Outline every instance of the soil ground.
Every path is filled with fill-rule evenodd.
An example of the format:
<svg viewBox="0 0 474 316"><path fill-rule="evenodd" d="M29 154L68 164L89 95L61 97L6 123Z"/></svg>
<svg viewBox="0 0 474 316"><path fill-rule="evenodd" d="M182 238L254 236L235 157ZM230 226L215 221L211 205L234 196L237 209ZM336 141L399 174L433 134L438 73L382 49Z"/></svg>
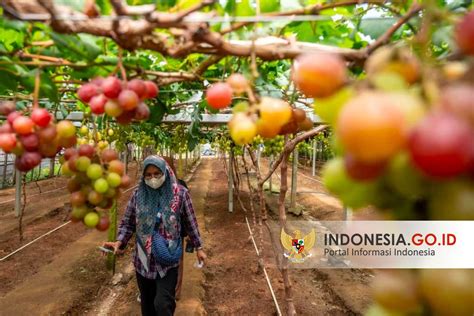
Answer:
<svg viewBox="0 0 474 316"><path fill-rule="evenodd" d="M117 261L116 275L113 279L95 247L108 237L103 233L87 230L81 225L69 224L15 255L0 263L0 278L2 282L0 289L0 315L39 315L140 315L135 277L131 263L132 247L128 247L126 254ZM258 272L258 259L245 220L245 214L235 198L234 212L228 213L228 199L227 178L222 161L215 159L202 159L189 184L208 258L204 269L198 269L191 267L196 260L194 254L185 254L183 292L176 311L176 315L276 315L276 309L263 274ZM370 303L369 289L370 271L356 270L291 270L295 306L299 315L360 315ZM40 214L25 225L25 242L63 223L67 214L63 208L52 205L51 199L40 196L34 200L34 213ZM325 194L298 194L298 203L302 204L315 219L342 219L342 209L337 200ZM280 272L277 268L269 236L264 234L264 259L269 277L280 307L284 310L284 288ZM19 247L16 229L6 229L2 220L0 228L7 232L0 233L0 248L2 256ZM298 181L299 190L324 190L308 179L300 177ZM121 197L119 217L122 212L131 191ZM248 209L249 196L244 190L241 197ZM63 204L68 199L66 195L57 197ZM274 176L274 184L278 181ZM247 215L251 222L251 215Z"/></svg>

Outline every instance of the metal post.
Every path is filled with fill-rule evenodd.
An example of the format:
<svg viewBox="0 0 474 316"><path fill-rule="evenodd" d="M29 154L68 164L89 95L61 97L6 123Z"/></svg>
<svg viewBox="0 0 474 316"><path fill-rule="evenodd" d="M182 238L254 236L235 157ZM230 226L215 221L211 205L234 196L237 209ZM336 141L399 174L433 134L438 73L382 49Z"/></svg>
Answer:
<svg viewBox="0 0 474 316"><path fill-rule="evenodd" d="M21 172L17 170L15 177L15 216L18 217L22 214L20 214L21 210L21 198L22 172Z"/></svg>
<svg viewBox="0 0 474 316"><path fill-rule="evenodd" d="M51 158L50 159L50 165L49 176L50 178L54 177L55 162L55 158L57 156L55 156Z"/></svg>
<svg viewBox="0 0 474 316"><path fill-rule="evenodd" d="M2 179L2 187L3 189L6 185L6 176L8 160L8 154L5 153L4 156L3 174Z"/></svg>
<svg viewBox="0 0 474 316"><path fill-rule="evenodd" d="M229 212L233 212L233 160L234 154L231 148L229 155L228 175L228 186L229 196L228 194L229 202Z"/></svg>
<svg viewBox="0 0 474 316"><path fill-rule="evenodd" d="M344 217L344 221L348 221L352 220L352 208L348 207L345 204L343 207Z"/></svg>
<svg viewBox="0 0 474 316"><path fill-rule="evenodd" d="M313 143L312 160L312 176L315 176L316 158L317 150L317 142L314 138Z"/></svg>
<svg viewBox="0 0 474 316"><path fill-rule="evenodd" d="M291 194L290 207L293 208L296 206L296 198L297 182L297 178L298 158L298 150L296 147L293 152L292 174L291 190Z"/></svg>
<svg viewBox="0 0 474 316"><path fill-rule="evenodd" d="M185 156L185 174L187 174L188 170L188 149L186 149Z"/></svg>

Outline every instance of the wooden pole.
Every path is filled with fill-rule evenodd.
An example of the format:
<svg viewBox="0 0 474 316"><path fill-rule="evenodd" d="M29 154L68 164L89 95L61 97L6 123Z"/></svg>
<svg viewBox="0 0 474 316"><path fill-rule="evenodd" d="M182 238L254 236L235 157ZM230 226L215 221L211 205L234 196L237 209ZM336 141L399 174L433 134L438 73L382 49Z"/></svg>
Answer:
<svg viewBox="0 0 474 316"><path fill-rule="evenodd" d="M229 212L233 212L233 166L234 154L232 148L231 149L229 154L229 158L228 177L228 190L229 208Z"/></svg>
<svg viewBox="0 0 474 316"><path fill-rule="evenodd" d="M51 158L50 159L50 165L49 176L50 178L54 177L55 161L56 156L55 156Z"/></svg>
<svg viewBox="0 0 474 316"><path fill-rule="evenodd" d="M15 216L18 217L21 215L21 190L22 180L21 182L22 176L22 172L18 171L17 171L15 175Z"/></svg>
<svg viewBox="0 0 474 316"><path fill-rule="evenodd" d="M271 195L272 193L272 175L274 174L271 174L269 180L269 189ZM274 158L273 153L270 158L270 169L272 168L274 160Z"/></svg>
<svg viewBox="0 0 474 316"><path fill-rule="evenodd" d="M281 174L279 202L279 219L280 229L286 229L286 219L285 198L287 190L287 163L288 157L285 152L283 159L281 163L280 170ZM282 267L281 271L284 283L285 295L287 310L287 315L296 315L296 312L293 300L292 285L289 277L288 266L288 258L283 257ZM287 136L285 136L285 144L287 141Z"/></svg>
<svg viewBox="0 0 474 316"><path fill-rule="evenodd" d="M295 148L293 152L292 173L291 192L290 203L290 207L293 208L296 206L296 198L297 182L297 178L298 158L298 150L295 146Z"/></svg>
<svg viewBox="0 0 474 316"><path fill-rule="evenodd" d="M316 158L317 150L317 142L314 138L313 142L312 159L312 176L315 176Z"/></svg>

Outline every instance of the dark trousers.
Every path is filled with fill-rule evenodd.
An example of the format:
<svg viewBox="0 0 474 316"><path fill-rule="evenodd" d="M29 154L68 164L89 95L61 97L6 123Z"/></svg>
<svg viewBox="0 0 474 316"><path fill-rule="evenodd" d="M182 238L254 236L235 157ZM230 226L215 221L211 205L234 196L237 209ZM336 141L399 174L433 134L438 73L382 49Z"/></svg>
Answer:
<svg viewBox="0 0 474 316"><path fill-rule="evenodd" d="M158 275L155 280L145 278L139 274L136 274L138 286L140 291L142 316L172 316L174 313L176 305L175 298L175 290L177 282L178 267L168 270L164 278L162 278Z"/></svg>

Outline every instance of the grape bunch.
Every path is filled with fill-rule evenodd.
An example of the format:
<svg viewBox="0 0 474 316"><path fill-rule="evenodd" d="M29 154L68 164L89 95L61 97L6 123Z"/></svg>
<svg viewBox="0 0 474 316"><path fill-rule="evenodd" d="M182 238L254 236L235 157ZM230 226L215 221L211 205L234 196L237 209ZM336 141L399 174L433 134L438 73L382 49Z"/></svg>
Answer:
<svg viewBox="0 0 474 316"><path fill-rule="evenodd" d="M15 166L19 171L26 172L38 166L43 158L52 158L64 148L75 146L76 142L76 129L72 122L65 120L55 124L52 116L45 108L34 108L31 112L30 117L26 116L15 110L15 103L11 102L5 102L0 104L0 113L7 116L7 120L0 126L0 148L6 153L12 153L16 155Z"/></svg>
<svg viewBox="0 0 474 316"><path fill-rule="evenodd" d="M272 138L278 135L292 134L304 130L310 130L313 126L312 121L306 117L305 111L300 109L294 109L286 102L279 99L268 97L262 97L259 101L251 105L245 102L239 102L233 108L234 113L228 124L230 136L237 145L243 145L251 143L255 136L259 135L265 138ZM250 86L246 78L242 74L234 73L224 82L219 82L212 85L206 90L206 100L210 107L214 109L222 109L228 107L232 102L232 97L234 93L239 95L246 92L251 93Z"/></svg>
<svg viewBox="0 0 474 316"><path fill-rule="evenodd" d="M115 118L118 123L123 125L131 123L133 119L139 121L147 120L150 115L150 109L143 101L147 99L155 98L158 93L158 88L155 83L148 81L144 81L140 79L135 79L128 81L122 81L114 76L110 76L104 79L100 77L96 78L80 87L77 92L78 98L83 102L89 105L90 109L93 114L100 115L105 113L110 116Z"/></svg>
<svg viewBox="0 0 474 316"><path fill-rule="evenodd" d="M474 12L469 12L455 28L455 38L464 59L435 66L429 63L425 64L406 47L400 46L379 48L370 56L365 65L366 76L349 86L342 61L335 63L335 56L316 56L297 59L293 74L296 86L308 96L315 98L314 111L325 121L331 124L334 130L336 157L325 165L322 174L324 185L345 204L356 209L370 205L375 206L385 219L414 220L474 220L474 82L472 78L474 63L470 55L474 55ZM375 302L366 315L474 315L472 281L474 277L472 270L397 270L383 272L376 278L373 286ZM300 78L315 77L310 83L301 82Z"/></svg>
<svg viewBox="0 0 474 316"><path fill-rule="evenodd" d="M119 160L116 151L112 149L105 149L98 152L94 146L88 144L84 144L76 148L68 148L64 154L64 161L62 165L62 174L70 178L67 184L67 188L70 193L71 204L73 208L71 214L71 220L75 222L83 221L86 226L92 228L96 228L101 231L107 230L109 223L108 217L103 215L104 210L111 208L113 203L120 195L120 190L129 186L131 181L128 175L124 174L124 164Z"/></svg>

